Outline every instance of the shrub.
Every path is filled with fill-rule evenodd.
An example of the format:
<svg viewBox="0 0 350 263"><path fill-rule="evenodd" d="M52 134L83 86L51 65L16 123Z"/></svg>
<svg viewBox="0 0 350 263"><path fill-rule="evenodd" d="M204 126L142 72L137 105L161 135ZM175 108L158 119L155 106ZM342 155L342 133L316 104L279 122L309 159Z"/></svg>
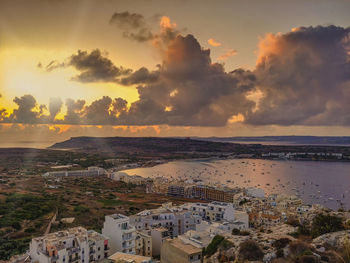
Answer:
<svg viewBox="0 0 350 263"><path fill-rule="evenodd" d="M20 223L18 221L14 221L16 222L13 222L11 226L15 229L18 230L20 230L22 228Z"/></svg>
<svg viewBox="0 0 350 263"><path fill-rule="evenodd" d="M242 236L246 236L250 235L250 232L248 231L241 231L240 234Z"/></svg>
<svg viewBox="0 0 350 263"><path fill-rule="evenodd" d="M239 229L235 228L233 229L232 230L232 235L240 235L240 231L241 232Z"/></svg>
<svg viewBox="0 0 350 263"><path fill-rule="evenodd" d="M281 258L284 257L284 253L283 249L278 249L276 253L277 258Z"/></svg>
<svg viewBox="0 0 350 263"><path fill-rule="evenodd" d="M318 261L318 260L315 256L311 255L305 255L301 257L300 256L299 262L302 263L317 263Z"/></svg>
<svg viewBox="0 0 350 263"><path fill-rule="evenodd" d="M342 224L342 219L336 216L322 214L318 214L313 220L312 222L311 233L312 237L314 238L327 233L339 231L344 229L343 222Z"/></svg>
<svg viewBox="0 0 350 263"><path fill-rule="evenodd" d="M244 259L242 260L246 260L253 261L262 260L264 254L260 247L255 241L251 240L246 240L248 241L245 241L240 244L239 253L240 258Z"/></svg>
<svg viewBox="0 0 350 263"><path fill-rule="evenodd" d="M289 248L291 253L296 256L302 255L305 251L309 250L309 246L305 243L300 241L294 241L289 244Z"/></svg>
<svg viewBox="0 0 350 263"><path fill-rule="evenodd" d="M89 212L89 208L88 207L80 206L79 205L74 207L74 211L78 213L85 213Z"/></svg>
<svg viewBox="0 0 350 263"><path fill-rule="evenodd" d="M204 251L203 254L207 256L211 256L211 255L215 254L220 244L224 239L224 237L219 235L216 235L211 242Z"/></svg>
<svg viewBox="0 0 350 263"><path fill-rule="evenodd" d="M277 240L273 243L273 246L277 249L282 249L286 247L291 241L290 239L286 238L282 238Z"/></svg>

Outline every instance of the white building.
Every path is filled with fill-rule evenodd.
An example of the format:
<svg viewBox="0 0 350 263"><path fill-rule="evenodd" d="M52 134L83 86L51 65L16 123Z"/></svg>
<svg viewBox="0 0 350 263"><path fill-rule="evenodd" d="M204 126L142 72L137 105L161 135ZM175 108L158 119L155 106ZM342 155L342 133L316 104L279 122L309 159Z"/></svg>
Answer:
<svg viewBox="0 0 350 263"><path fill-rule="evenodd" d="M254 187L250 187L246 189L246 194L251 197L258 198L263 198L265 197L265 193L264 189Z"/></svg>
<svg viewBox="0 0 350 263"><path fill-rule="evenodd" d="M31 262L47 263L51 262L62 263L74 262L85 263L99 261L108 257L109 253L108 238L92 230L89 231L82 227L77 227L66 230L48 234L41 237L33 238L30 244L30 254Z"/></svg>
<svg viewBox="0 0 350 263"><path fill-rule="evenodd" d="M118 171L120 172L118 172L112 173L111 178L112 179L114 180L123 182L127 184L134 184L139 185L146 184L149 180L148 178L144 178L140 176L136 175L128 175L127 173Z"/></svg>
<svg viewBox="0 0 350 263"><path fill-rule="evenodd" d="M157 227L159 228L154 228L151 230L152 244L152 256L159 256L161 252L161 249L162 245L167 238L169 238L169 233L167 229L163 227Z"/></svg>
<svg viewBox="0 0 350 263"><path fill-rule="evenodd" d="M170 237L175 237L188 231L189 230L194 230L197 223L200 223L201 219L199 216L194 216L191 212L186 209L183 209L183 207L176 207L169 203L165 203L160 208L149 210L145 210L135 215L130 216L130 222L138 231L143 230L150 230L154 228L162 227L166 228Z"/></svg>
<svg viewBox="0 0 350 263"><path fill-rule="evenodd" d="M105 216L105 220L104 225L102 230L102 234L108 236L110 240L110 249L111 253L120 252L131 254L136 254L135 247L136 231L135 227L130 225L129 217L119 214L114 214Z"/></svg>
<svg viewBox="0 0 350 263"><path fill-rule="evenodd" d="M61 177L70 177L93 176L100 176L105 175L106 172L105 169L97 167L88 167L88 169L86 170L81 170L63 171L56 171L46 172L46 173L42 175L46 177L48 176Z"/></svg>

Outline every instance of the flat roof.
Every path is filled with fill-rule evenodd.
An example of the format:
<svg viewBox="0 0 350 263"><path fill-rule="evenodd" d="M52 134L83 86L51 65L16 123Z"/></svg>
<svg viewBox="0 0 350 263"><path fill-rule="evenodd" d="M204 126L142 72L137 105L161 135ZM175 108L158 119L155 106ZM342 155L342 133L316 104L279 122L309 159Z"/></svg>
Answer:
<svg viewBox="0 0 350 263"><path fill-rule="evenodd" d="M187 244L182 241L178 238L174 238L176 239L167 239L166 242L168 242L173 246L181 250L190 255L193 254L201 253L202 251L202 249L196 247L190 244Z"/></svg>
<svg viewBox="0 0 350 263"><path fill-rule="evenodd" d="M120 252L116 252L116 253L112 255L107 259L113 260L116 262L118 262L118 260L123 260L128 261L132 260L136 263L141 263L145 261L150 261L151 259L151 257L139 256L141 255L128 254Z"/></svg>

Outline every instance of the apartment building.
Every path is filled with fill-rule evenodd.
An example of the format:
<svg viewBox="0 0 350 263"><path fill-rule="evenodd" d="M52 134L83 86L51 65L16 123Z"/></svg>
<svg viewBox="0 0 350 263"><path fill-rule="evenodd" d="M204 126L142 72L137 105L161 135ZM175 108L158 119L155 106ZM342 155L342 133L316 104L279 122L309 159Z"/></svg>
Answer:
<svg viewBox="0 0 350 263"><path fill-rule="evenodd" d="M173 196L178 196L182 197L185 196L185 188L184 186L176 185L169 185L168 188L168 195Z"/></svg>
<svg viewBox="0 0 350 263"><path fill-rule="evenodd" d="M174 238L176 239L166 239L162 246L161 251L161 263L201 263L202 259L202 249L190 243L186 243L185 241L178 238Z"/></svg>
<svg viewBox="0 0 350 263"><path fill-rule="evenodd" d="M125 182L123 183L130 184L141 185L145 184L149 181L151 181L152 180L136 175L128 175L127 173L118 171L120 172L116 172L111 175L111 179L118 181Z"/></svg>
<svg viewBox="0 0 350 263"><path fill-rule="evenodd" d="M72 177L91 176L100 176L105 175L106 172L105 169L97 167L88 167L88 169L86 170L81 170L63 171L56 171L46 172L43 176L66 177Z"/></svg>
<svg viewBox="0 0 350 263"><path fill-rule="evenodd" d="M102 234L108 236L110 239L110 253L120 252L132 254L136 253L135 243L136 235L136 230L134 226L130 225L130 221L128 217L120 214L114 214L105 216L105 220L102 231Z"/></svg>
<svg viewBox="0 0 350 263"><path fill-rule="evenodd" d="M189 188L185 190L185 196L189 198L193 198L211 201L227 202L232 203L235 199L235 195L241 190L237 189L223 188L219 188L202 185L197 185L195 186L189 187Z"/></svg>
<svg viewBox="0 0 350 263"><path fill-rule="evenodd" d="M166 228L170 237L175 237L186 232L186 231L195 229L195 225L201 221L200 217L192 215L191 211L186 210L181 207L176 207L169 203L165 203L160 208L149 210L145 210L135 215L130 216L130 222L138 231L143 230L150 230L154 228L162 227Z"/></svg>
<svg viewBox="0 0 350 263"><path fill-rule="evenodd" d="M31 262L45 263L49 262L62 263L80 263L97 262L108 257L109 253L109 241L107 237L89 229L89 231L82 227L76 227L66 230L48 234L41 237L33 238L30 244L30 254Z"/></svg>
<svg viewBox="0 0 350 263"><path fill-rule="evenodd" d="M150 231L136 231L136 235L135 244L136 254L138 255L150 257L152 256L152 237Z"/></svg>
<svg viewBox="0 0 350 263"><path fill-rule="evenodd" d="M252 187L248 187L250 188L245 189L245 194L248 196L256 198L263 198L265 197L265 193L264 189L260 188Z"/></svg>

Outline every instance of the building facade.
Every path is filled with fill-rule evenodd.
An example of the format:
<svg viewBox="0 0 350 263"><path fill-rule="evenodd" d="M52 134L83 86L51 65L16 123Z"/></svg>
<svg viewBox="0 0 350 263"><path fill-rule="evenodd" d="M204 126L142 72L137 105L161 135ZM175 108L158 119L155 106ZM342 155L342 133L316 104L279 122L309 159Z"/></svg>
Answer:
<svg viewBox="0 0 350 263"><path fill-rule="evenodd" d="M33 238L30 244L30 254L31 262L46 263L50 262L63 263L81 263L96 262L109 257L109 241L107 237L89 229L89 231L82 227L77 227L66 230L48 234L41 237Z"/></svg>
<svg viewBox="0 0 350 263"><path fill-rule="evenodd" d="M120 252L132 254L136 254L135 242L136 236L136 231L135 227L130 225L129 217L119 214L109 215L105 216L105 220L102 231L102 234L108 236L110 239L110 253Z"/></svg>

